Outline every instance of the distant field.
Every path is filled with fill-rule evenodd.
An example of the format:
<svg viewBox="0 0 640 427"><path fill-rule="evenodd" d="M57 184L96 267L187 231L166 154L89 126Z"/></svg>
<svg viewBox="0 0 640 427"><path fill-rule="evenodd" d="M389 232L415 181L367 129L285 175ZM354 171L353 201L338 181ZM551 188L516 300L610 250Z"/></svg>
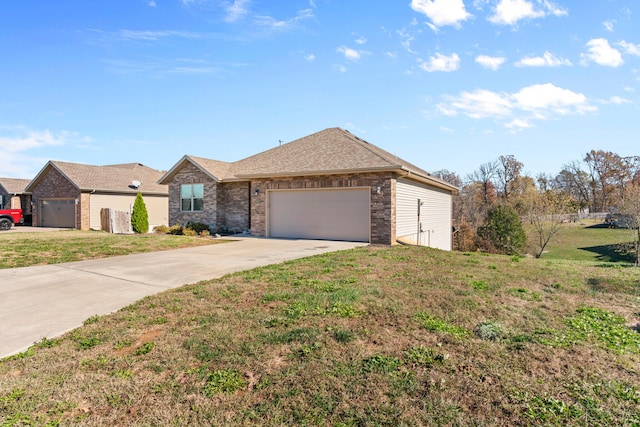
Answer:
<svg viewBox="0 0 640 427"><path fill-rule="evenodd" d="M542 257L544 259L561 259L581 261L606 262L614 262L633 263L633 257L622 249L620 245L633 242L633 230L623 229L614 229L606 227L601 221L587 220L582 222L565 224L560 232L551 240ZM535 238L534 234L529 233L529 246Z"/></svg>

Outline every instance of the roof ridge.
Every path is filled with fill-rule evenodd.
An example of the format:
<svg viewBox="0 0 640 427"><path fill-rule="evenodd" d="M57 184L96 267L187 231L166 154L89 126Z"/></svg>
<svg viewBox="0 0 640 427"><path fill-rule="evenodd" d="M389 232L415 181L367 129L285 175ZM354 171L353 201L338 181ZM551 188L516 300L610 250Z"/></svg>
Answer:
<svg viewBox="0 0 640 427"><path fill-rule="evenodd" d="M347 130L339 127L334 129L338 129L346 134L346 136L353 140L361 146L382 159L391 163L395 166L402 166L401 161L400 163L396 162L394 163L393 159L402 160L398 157L379 147L374 145L363 139L353 134ZM382 153L386 154L383 157Z"/></svg>

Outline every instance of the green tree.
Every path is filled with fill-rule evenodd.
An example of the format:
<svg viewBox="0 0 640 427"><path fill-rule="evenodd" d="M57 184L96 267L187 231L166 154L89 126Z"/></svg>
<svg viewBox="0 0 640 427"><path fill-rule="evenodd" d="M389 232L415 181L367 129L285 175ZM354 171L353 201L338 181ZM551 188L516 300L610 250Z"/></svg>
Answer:
<svg viewBox="0 0 640 427"><path fill-rule="evenodd" d="M508 205L500 204L489 210L485 222L478 230L478 235L482 240L482 245L488 250L492 252L502 253L510 255L519 254L526 243L526 234L520 218L514 208Z"/></svg>
<svg viewBox="0 0 640 427"><path fill-rule="evenodd" d="M131 218L131 224L134 232L143 234L148 232L149 228L148 214L146 206L141 193L138 193L135 201L133 206L133 210Z"/></svg>

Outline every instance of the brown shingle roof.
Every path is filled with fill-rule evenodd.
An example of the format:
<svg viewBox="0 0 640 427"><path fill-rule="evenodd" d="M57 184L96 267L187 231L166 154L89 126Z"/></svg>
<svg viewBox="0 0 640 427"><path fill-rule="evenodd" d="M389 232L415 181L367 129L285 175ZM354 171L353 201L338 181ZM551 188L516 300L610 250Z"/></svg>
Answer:
<svg viewBox="0 0 640 427"><path fill-rule="evenodd" d="M26 193L25 189L31 181L27 179L5 178L0 178L0 185L5 189L7 193L12 194L21 194Z"/></svg>
<svg viewBox="0 0 640 427"><path fill-rule="evenodd" d="M49 161L28 187L33 188L51 167L55 169L69 180L75 186L82 191L92 191L120 193L135 193L140 192L150 194L168 194L168 189L166 185L156 183L164 173L138 163L118 165L98 166L57 161ZM132 181L138 181L142 183L139 190L132 186Z"/></svg>
<svg viewBox="0 0 640 427"><path fill-rule="evenodd" d="M361 139L347 131L340 128L329 128L324 130L238 161L230 163L190 156L186 156L163 177L160 182L168 183L186 161L192 162L204 172L220 181L246 179L254 177L309 175L318 173L329 174L366 171L401 170L426 179L446 188L456 189L418 167L380 148Z"/></svg>

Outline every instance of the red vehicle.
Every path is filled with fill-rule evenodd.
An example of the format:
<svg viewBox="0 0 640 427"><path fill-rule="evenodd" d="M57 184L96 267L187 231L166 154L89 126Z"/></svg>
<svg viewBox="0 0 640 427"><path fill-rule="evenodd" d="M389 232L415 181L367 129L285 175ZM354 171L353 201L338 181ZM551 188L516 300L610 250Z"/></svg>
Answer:
<svg viewBox="0 0 640 427"><path fill-rule="evenodd" d="M23 213L21 209L7 209L5 210L0 210L0 230L5 231L3 230L8 230L15 224L20 224L24 223Z"/></svg>

